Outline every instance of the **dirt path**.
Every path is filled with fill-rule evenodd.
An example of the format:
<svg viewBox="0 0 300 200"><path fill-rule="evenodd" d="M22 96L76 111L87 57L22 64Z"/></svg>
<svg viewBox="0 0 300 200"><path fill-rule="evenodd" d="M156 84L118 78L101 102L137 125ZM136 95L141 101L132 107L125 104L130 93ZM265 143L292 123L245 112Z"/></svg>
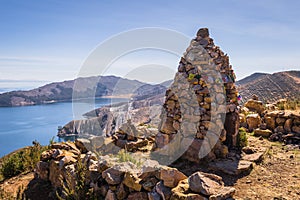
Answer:
<svg viewBox="0 0 300 200"><path fill-rule="evenodd" d="M233 186L236 188L235 198L238 199L250 200L251 199L263 199L261 200L275 199L300 200L300 151L299 147L286 146L282 146L282 144L270 142L266 140L258 141L250 137L249 140L249 144L254 146L258 145L265 146L269 146L269 149L264 157L264 160L260 163L254 166L254 167L250 174L239 179L236 182Z"/></svg>

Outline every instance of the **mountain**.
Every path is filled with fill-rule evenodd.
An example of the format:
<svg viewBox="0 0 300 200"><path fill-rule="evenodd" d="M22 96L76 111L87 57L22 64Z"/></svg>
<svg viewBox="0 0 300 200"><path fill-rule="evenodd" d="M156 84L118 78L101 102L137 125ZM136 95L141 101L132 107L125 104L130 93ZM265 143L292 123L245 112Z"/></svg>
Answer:
<svg viewBox="0 0 300 200"><path fill-rule="evenodd" d="M32 105L50 103L62 101L69 101L73 98L85 98L107 96L127 96L130 94L135 94L141 86L147 87L149 91L152 87L158 87L135 80L131 80L118 77L114 76L96 76L92 77L78 78L74 80L70 80L61 82L51 83L38 88L26 91L19 91L7 92L0 95L0 106L15 106Z"/></svg>
<svg viewBox="0 0 300 200"><path fill-rule="evenodd" d="M243 98L244 102L251 98L253 94L256 94L262 101L271 103L283 98L296 99L300 99L300 71L282 71L284 72L279 72L271 74L259 73L255 73L243 79L236 82L237 87L239 92Z"/></svg>

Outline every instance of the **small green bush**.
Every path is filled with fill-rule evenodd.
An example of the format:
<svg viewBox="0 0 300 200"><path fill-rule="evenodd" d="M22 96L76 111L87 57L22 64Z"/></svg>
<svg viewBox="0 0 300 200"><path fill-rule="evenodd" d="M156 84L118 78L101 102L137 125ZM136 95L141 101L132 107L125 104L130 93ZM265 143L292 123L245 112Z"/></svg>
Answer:
<svg viewBox="0 0 300 200"><path fill-rule="evenodd" d="M245 129L244 128L240 128L239 131L239 133L237 139L237 146L240 148L244 147L248 145L247 137L247 133Z"/></svg>
<svg viewBox="0 0 300 200"><path fill-rule="evenodd" d="M130 162L136 165L136 166L140 166L142 164L140 160L138 160L131 155L132 154L123 149L122 149L118 152L117 157L119 160L119 162Z"/></svg>
<svg viewBox="0 0 300 200"><path fill-rule="evenodd" d="M0 169L0 178L1 176L4 180L12 177L22 173L27 172L33 171L35 167L37 162L40 160L40 156L42 152L48 148L48 146L42 147L38 142L34 142L34 145L26 148L24 148L3 158Z"/></svg>

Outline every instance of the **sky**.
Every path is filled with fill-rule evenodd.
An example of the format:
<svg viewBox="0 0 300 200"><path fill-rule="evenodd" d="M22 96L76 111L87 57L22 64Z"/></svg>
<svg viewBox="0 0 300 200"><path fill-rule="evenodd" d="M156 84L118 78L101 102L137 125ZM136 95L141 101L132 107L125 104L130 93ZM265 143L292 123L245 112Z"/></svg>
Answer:
<svg viewBox="0 0 300 200"><path fill-rule="evenodd" d="M55 0L34 1L0 0L0 87L8 87L7 82L11 84L11 80L24 81L40 84L44 81L50 82L72 79L78 77L83 64L93 51L106 40L126 31L148 27L156 27L176 31L190 39L194 38L198 28L207 27L210 31L210 35L221 49L230 56L230 61L239 80L255 72L264 72L271 73L286 70L299 69L300 47L300 0L225 0L194 1L160 0L143 1L137 0L63 1ZM113 63L107 74L124 75L122 70L127 69L127 77L135 79L133 71L146 71L141 79L147 82L158 82L164 79L172 78L177 68L180 55L173 55L169 53L155 50L143 50L123 56Z"/></svg>

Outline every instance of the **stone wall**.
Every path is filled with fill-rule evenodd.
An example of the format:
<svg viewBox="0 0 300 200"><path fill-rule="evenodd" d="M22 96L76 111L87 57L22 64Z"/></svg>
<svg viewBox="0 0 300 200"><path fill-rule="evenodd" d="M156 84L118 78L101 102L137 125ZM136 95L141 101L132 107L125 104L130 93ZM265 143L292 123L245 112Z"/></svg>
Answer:
<svg viewBox="0 0 300 200"><path fill-rule="evenodd" d="M184 199L197 199L201 200L216 199L226 199L233 196L235 189L230 187L225 187L221 177L213 174L209 174L201 172L197 172L188 177L177 169L161 165L157 161L151 160L144 160L139 166L130 162L121 162L117 157L111 156L97 156L93 153L88 151L81 141L77 140L76 142L54 143L51 149L42 153L41 160L37 165L35 172L35 177L46 181L50 181L53 188L53 195L49 194L49 198L54 197L56 192L63 198L70 197L67 191L75 191L73 194L75 199L88 198L86 193L81 193L76 185L84 183L84 187L80 187L82 191L85 187L95 199L118 200L137 200L141 199L146 200L158 200L163 199L167 200Z"/></svg>
<svg viewBox="0 0 300 200"><path fill-rule="evenodd" d="M229 58L219 47L214 44L213 39L209 37L209 31L205 28L201 28L197 33L196 38L192 40L189 46L180 61L178 69L171 87L167 90L161 116L161 122L156 140L157 149L161 149L162 155L164 148L167 155L178 150L184 153L182 157L194 162L198 162L200 157L207 155L207 158L212 159L216 157L226 157L229 148L236 145L236 139L238 132L239 125L238 110L238 94L235 85L235 74L229 62Z"/></svg>
<svg viewBox="0 0 300 200"><path fill-rule="evenodd" d="M273 141L279 141L284 142L288 144L300 144L300 113L296 111L292 111L278 110L275 105L265 105L254 96L254 97L245 103L245 108L242 109L242 113L240 114L240 118L241 126L247 128L251 132L253 131L255 136L260 136L268 138Z"/></svg>

